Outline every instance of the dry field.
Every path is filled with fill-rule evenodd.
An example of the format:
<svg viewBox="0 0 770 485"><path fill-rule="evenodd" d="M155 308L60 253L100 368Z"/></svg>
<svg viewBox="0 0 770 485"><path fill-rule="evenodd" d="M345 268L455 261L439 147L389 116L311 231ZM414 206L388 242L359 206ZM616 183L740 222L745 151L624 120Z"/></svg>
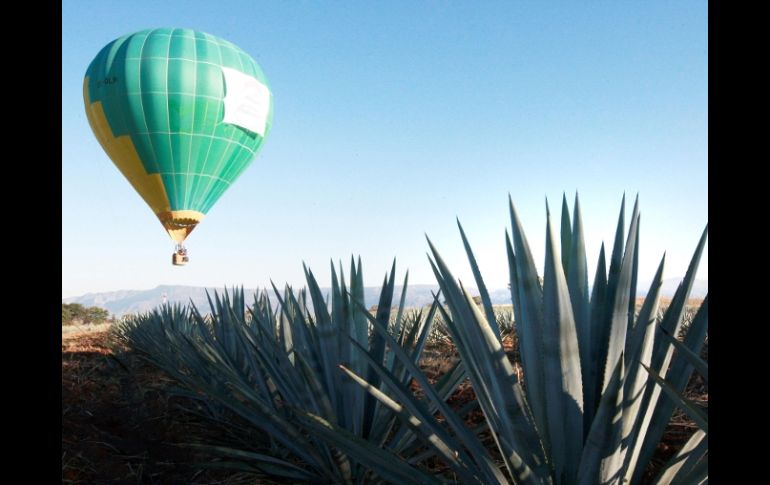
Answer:
<svg viewBox="0 0 770 485"><path fill-rule="evenodd" d="M194 402L180 397L170 398L164 390L173 386L173 382L155 368L124 349L116 348L109 338L109 325L62 328L62 483L99 484L213 484L275 483L267 479L232 471L199 467L212 459L197 451L180 445L187 443L216 443L231 432L199 417ZM697 427L682 413L677 410L662 443L658 446L657 467L677 451ZM430 378L436 379L446 371L457 356L450 344L442 343L427 348L421 365ZM708 408L708 387L699 376L692 376L686 396ZM450 397L450 405L459 407L476 397L467 381ZM506 336L505 343L509 356L515 363L518 359L517 342ZM480 412L468 419L476 424L484 419ZM441 471L440 464L436 464L436 471Z"/></svg>
<svg viewBox="0 0 770 485"><path fill-rule="evenodd" d="M200 469L197 465L209 461L198 453L178 444L201 441L220 431L198 417L191 409L194 405L179 398L170 399L162 390L173 385L172 381L144 361L113 347L108 339L109 325L83 329L62 331L62 483L83 484L229 484L254 483L253 479L224 470Z"/></svg>

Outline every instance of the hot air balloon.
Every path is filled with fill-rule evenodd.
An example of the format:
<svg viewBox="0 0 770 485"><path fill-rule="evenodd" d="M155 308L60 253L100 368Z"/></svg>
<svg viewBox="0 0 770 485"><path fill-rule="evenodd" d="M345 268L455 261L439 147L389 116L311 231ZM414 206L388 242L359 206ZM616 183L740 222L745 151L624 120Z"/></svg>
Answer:
<svg viewBox="0 0 770 485"><path fill-rule="evenodd" d="M160 28L145 30L118 38L105 46L88 66L84 82L84 98L87 117L94 134L112 161L156 215L177 246L171 261L178 266L189 261L183 243L213 205L254 159L272 126L273 98L268 83L259 65L247 54L234 44L209 34L187 29Z"/></svg>

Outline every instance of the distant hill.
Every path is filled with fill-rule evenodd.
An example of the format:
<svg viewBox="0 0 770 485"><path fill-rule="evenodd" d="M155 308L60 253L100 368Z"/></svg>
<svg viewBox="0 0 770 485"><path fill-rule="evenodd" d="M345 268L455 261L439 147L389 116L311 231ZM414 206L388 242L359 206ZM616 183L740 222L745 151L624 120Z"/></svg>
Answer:
<svg viewBox="0 0 770 485"><path fill-rule="evenodd" d="M696 279L693 284L693 287L690 294L690 298L697 298L702 299L708 294L708 280L702 280ZM671 278L663 280L661 295L665 297L672 297L682 280L682 278ZM651 282L645 282L638 285L638 296L646 296Z"/></svg>
<svg viewBox="0 0 770 485"><path fill-rule="evenodd" d="M147 290L127 290L99 293L90 293L75 297L63 298L62 303L78 303L88 306L98 306L106 309L118 317L127 314L147 312L166 301L187 304L191 301L202 311L208 311L209 307L206 291L213 297L214 290L221 294L224 288L186 286L178 285L163 285ZM429 305L433 299L431 291L438 292L438 286L426 285L408 285L405 307L418 307ZM364 292L364 302L368 308L378 303L381 287L365 287ZM247 303L251 303L256 290L244 288ZM397 304L403 287L398 284L395 288L394 304ZM325 295L329 295L329 288L321 288ZM270 290L271 301L275 302L274 293Z"/></svg>
<svg viewBox="0 0 770 485"><path fill-rule="evenodd" d="M119 317L127 314L147 312L166 301L187 304L191 301L205 313L209 308L206 292L207 288L213 297L213 290L222 293L223 288L186 286L178 285L163 285L147 290L124 290L100 293L90 293L75 297L63 298L62 303L78 303L88 306L97 306L107 309L110 313ZM432 292L438 292L438 286L430 285L408 285L405 307L421 307L432 304L433 299ZM489 289L492 304L511 304L511 299L508 288ZM378 303L381 287L366 287L364 293L364 302L368 308ZM669 297L673 295L682 278L664 279L662 295ZM691 296L695 298L703 298L708 291L708 281L696 279ZM402 286L395 286L394 305L399 302ZM244 289L249 304L253 298L256 289ZM644 296L650 283L644 283L640 285L639 295ZM479 293L475 288L468 288L474 295ZM323 288L324 295L329 295L329 288ZM271 290L271 299L275 301Z"/></svg>

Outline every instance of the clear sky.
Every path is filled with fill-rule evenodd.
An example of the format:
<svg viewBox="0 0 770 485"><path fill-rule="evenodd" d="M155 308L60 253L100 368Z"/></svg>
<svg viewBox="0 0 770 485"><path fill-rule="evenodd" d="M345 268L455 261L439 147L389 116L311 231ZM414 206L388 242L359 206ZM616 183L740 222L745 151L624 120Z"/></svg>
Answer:
<svg viewBox="0 0 770 485"><path fill-rule="evenodd" d="M640 280L650 280L663 253L667 252L666 277L682 277L708 217L708 82L707 1L597 2L343 1L62 1L62 296L122 289L146 289L162 284L263 287L271 281L303 285L302 261L328 286L330 261L342 261L346 268L352 253L362 257L366 285L378 285L396 257L400 280L408 268L411 283L435 283L426 255L428 234L461 280L472 282L454 217L462 221L489 287L507 285L504 231L509 228L508 193L520 212L535 258L543 267L546 196L558 223L562 194L580 194L590 266L594 266L602 239L611 245L622 193L640 196L641 224ZM268 77L275 100L273 127L258 156L186 241L192 262L184 267L171 267L173 244L154 215L109 160L91 132L83 109L82 84L87 65L104 45L121 35L153 27L194 28L229 40L253 56ZM708 279L707 251L697 277Z"/></svg>

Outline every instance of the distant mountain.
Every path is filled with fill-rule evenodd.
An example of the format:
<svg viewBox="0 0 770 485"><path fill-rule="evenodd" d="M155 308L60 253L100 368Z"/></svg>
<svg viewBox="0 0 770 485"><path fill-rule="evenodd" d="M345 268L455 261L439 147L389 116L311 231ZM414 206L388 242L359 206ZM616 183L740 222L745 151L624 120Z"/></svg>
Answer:
<svg viewBox="0 0 770 485"><path fill-rule="evenodd" d="M79 303L86 306L97 306L107 309L110 313L119 317L127 314L147 312L160 305L165 301L186 304L192 302L204 313L210 308L206 294L207 289L212 297L215 290L221 294L224 288L186 286L176 285L162 285L148 290L127 290L99 293L89 293L82 296L63 298L62 303ZM433 301L432 292L438 292L438 286L426 285L408 285L405 307L420 307L428 305ZM377 305L381 287L364 287L364 301L367 307ZM251 303L256 290L244 288L244 292L246 296L247 303ZM395 286L394 305L398 303L403 286ZM329 288L321 288L325 296L329 294ZM272 302L277 302L271 289L270 294Z"/></svg>
<svg viewBox="0 0 770 485"><path fill-rule="evenodd" d="M107 309L112 314L119 316L127 314L146 312L160 305L165 301L187 304L192 300L198 308L208 308L206 293L206 288L202 287L175 285L163 285L147 290L124 290L100 293L90 293L76 297L63 298L62 303L79 303L86 306L97 306Z"/></svg>
<svg viewBox="0 0 770 485"><path fill-rule="evenodd" d="M671 278L663 280L661 291L661 295L665 297L672 297L682 281L682 278ZM708 293L708 280L702 280L696 279L693 284L693 287L690 294L690 298L704 298ZM638 296L646 296L650 286L650 282L638 284Z"/></svg>
<svg viewBox="0 0 770 485"><path fill-rule="evenodd" d="M90 293L75 297L63 298L62 303L79 303L86 306L96 306L104 308L118 317L128 314L147 312L160 305L165 301L187 304L191 301L204 313L209 309L206 290L213 296L214 290L222 294L223 288L186 286L178 285L162 285L148 290L124 290L100 293ZM405 307L421 307L430 305L433 300L432 293L438 292L438 286L430 285L408 285ZM506 288L488 289L493 304L511 304L510 291ZM368 308L378 303L381 287L366 287L364 291L364 302ZM696 280L690 297L702 298L708 293L708 280ZM663 281L662 295L669 297L673 295L682 278L672 278ZM399 302L402 286L395 286L394 305ZM650 283L639 285L639 296L645 296ZM252 300L256 289L244 289L249 304ZM479 293L475 288L468 288L474 296ZM321 288L325 295L329 295L329 288ZM274 294L270 291L271 299L275 303Z"/></svg>

